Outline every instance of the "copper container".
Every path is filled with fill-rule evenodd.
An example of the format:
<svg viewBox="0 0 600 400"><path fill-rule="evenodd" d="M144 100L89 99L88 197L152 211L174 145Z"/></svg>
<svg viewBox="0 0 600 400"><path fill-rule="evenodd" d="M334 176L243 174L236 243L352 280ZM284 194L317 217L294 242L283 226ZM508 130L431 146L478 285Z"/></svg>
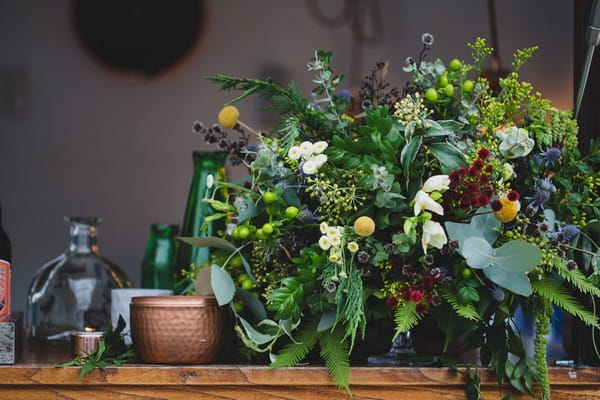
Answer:
<svg viewBox="0 0 600 400"><path fill-rule="evenodd" d="M104 336L104 332L71 332L71 353L72 357L87 357L87 354L91 354L97 350L100 341Z"/></svg>
<svg viewBox="0 0 600 400"><path fill-rule="evenodd" d="M223 329L224 317L223 310L219 308L215 296L153 296L151 297L133 297L130 305L131 331L135 351L142 360L149 363L180 364L196 364L213 362L217 355L219 350Z"/></svg>

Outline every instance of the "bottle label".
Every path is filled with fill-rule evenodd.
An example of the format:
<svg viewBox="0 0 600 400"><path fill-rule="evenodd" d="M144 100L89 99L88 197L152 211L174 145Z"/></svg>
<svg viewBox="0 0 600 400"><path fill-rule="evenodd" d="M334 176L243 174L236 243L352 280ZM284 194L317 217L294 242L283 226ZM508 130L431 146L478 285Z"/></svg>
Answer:
<svg viewBox="0 0 600 400"><path fill-rule="evenodd" d="M11 283L10 274L10 263L4 260L0 259L0 321L6 321L10 316L10 281Z"/></svg>

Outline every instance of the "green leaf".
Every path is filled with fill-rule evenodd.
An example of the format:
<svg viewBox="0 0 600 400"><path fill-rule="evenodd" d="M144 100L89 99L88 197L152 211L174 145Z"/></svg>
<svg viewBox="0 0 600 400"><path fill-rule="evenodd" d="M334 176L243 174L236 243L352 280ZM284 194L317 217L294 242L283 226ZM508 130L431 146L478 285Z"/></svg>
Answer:
<svg viewBox="0 0 600 400"><path fill-rule="evenodd" d="M280 319L290 319L299 320L301 311L300 304L303 294L303 288L296 277L288 277L283 279L279 288L272 290L269 296L270 302L267 307L270 311L276 311L275 318Z"/></svg>
<svg viewBox="0 0 600 400"><path fill-rule="evenodd" d="M270 342L275 339L275 335L266 334L258 331L249 323L245 319L238 317L246 333L248 338L255 344L259 346Z"/></svg>
<svg viewBox="0 0 600 400"><path fill-rule="evenodd" d="M514 240L504 244L500 248L496 249L494 259L494 264L504 270L514 272L528 272L540 263L542 256L541 250L536 246L527 242L518 240Z"/></svg>
<svg viewBox="0 0 600 400"><path fill-rule="evenodd" d="M319 334L316 330L316 322L312 321L304 326L299 332L295 340L282 349L280 353L272 356L274 359L268 368L293 367L302 361L318 341Z"/></svg>
<svg viewBox="0 0 600 400"><path fill-rule="evenodd" d="M492 262L494 254L494 250L490 244L484 239L480 237L471 237L463 242L462 254L471 268L482 269L488 268Z"/></svg>
<svg viewBox="0 0 600 400"><path fill-rule="evenodd" d="M402 333L407 332L418 324L422 317L421 315L416 312L416 303L411 301L404 303L404 305L397 307L395 311L395 337Z"/></svg>
<svg viewBox="0 0 600 400"><path fill-rule="evenodd" d="M294 188L286 188L283 192L282 196L285 201L287 205L294 206L300 208L301 206L301 202L296 189Z"/></svg>
<svg viewBox="0 0 600 400"><path fill-rule="evenodd" d="M423 137L420 136L411 138L410 142L402 149L400 158L401 164L404 170L406 175L409 170L412 163L415 159L418 151L422 144L422 138Z"/></svg>
<svg viewBox="0 0 600 400"><path fill-rule="evenodd" d="M489 242L489 244L493 245L499 234L497 229L501 224L492 213L485 213L487 214L473 216L468 224L451 222L445 222L446 230L450 239L457 240L459 243L459 253L462 254L462 248L465 240L471 237L482 237ZM483 213L488 211L491 209L489 208L481 208L476 212Z"/></svg>
<svg viewBox="0 0 600 400"><path fill-rule="evenodd" d="M483 271L487 278L498 285L520 295L527 297L531 295L532 291L531 284L527 276L521 272L513 272L498 268L493 267L491 268L485 268Z"/></svg>
<svg viewBox="0 0 600 400"><path fill-rule="evenodd" d="M259 322L267 318L267 314L264 306L262 302L256 297L251 293L247 291L240 288L236 288L235 297L241 300L248 308Z"/></svg>
<svg viewBox="0 0 600 400"><path fill-rule="evenodd" d="M452 145L448 143L431 143L428 148L431 153L436 157L442 166L443 172L448 172L464 167L469 166L464 155L462 152Z"/></svg>
<svg viewBox="0 0 600 400"><path fill-rule="evenodd" d="M447 287L441 290L441 294L444 298L450 305L454 309L457 314L463 318L475 321L481 320L481 316L477 312L473 305L469 304L460 304L455 294L451 292Z"/></svg>
<svg viewBox="0 0 600 400"><path fill-rule="evenodd" d="M318 325L317 330L318 332L322 332L332 327L335 323L337 319L337 312L335 311L325 311L322 315L322 316Z"/></svg>
<svg viewBox="0 0 600 400"><path fill-rule="evenodd" d="M342 329L338 328L331 333L319 336L319 341L321 348L320 353L323 359L333 381L335 383L341 388L343 388L349 391L350 377L349 350L349 344L344 338L344 334Z"/></svg>
<svg viewBox="0 0 600 400"><path fill-rule="evenodd" d="M222 268L216 264L212 264L210 269L211 273L211 286L216 298L219 305L220 306L224 305L230 302L233 298L236 291L235 285L232 279L229 274Z"/></svg>
<svg viewBox="0 0 600 400"><path fill-rule="evenodd" d="M246 207L238 212L238 224L242 224L243 222L252 218L258 214L258 211L256 206L252 200L244 198L243 200Z"/></svg>

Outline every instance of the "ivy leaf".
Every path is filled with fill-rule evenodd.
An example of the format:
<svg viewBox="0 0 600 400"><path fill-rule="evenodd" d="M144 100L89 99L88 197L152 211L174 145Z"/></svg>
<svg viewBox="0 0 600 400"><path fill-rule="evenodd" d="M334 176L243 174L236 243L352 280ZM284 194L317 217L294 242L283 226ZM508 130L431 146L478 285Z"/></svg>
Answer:
<svg viewBox="0 0 600 400"><path fill-rule="evenodd" d="M461 168L462 167L466 167L468 164L463 153L451 144L447 143L431 143L428 148L432 154L436 157L442 166L442 170L444 173Z"/></svg>
<svg viewBox="0 0 600 400"><path fill-rule="evenodd" d="M222 268L216 264L212 264L211 267L210 280L212 289L214 293L218 303L220 306L224 305L228 303L233 299L236 289L233 281L229 274Z"/></svg>

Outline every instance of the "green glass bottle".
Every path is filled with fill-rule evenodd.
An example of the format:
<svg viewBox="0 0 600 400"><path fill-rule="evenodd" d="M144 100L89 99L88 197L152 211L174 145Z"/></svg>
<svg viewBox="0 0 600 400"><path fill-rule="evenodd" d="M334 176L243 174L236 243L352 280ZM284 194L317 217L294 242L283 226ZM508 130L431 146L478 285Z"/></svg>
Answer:
<svg viewBox="0 0 600 400"><path fill-rule="evenodd" d="M179 225L161 224L152 224L150 228L150 234L142 264L142 288L174 289L174 278L172 267L176 250L176 236L178 232Z"/></svg>
<svg viewBox="0 0 600 400"><path fill-rule="evenodd" d="M208 205L201 202L206 197L211 197L214 189L207 188L207 176L212 175L215 181L225 181L225 161L227 156L227 152L206 152L194 151L193 156L194 170L191 184L183 223L181 229L180 236L185 237L190 237L207 236L201 230L205 217L213 214L214 210ZM177 248L175 260L173 265L175 275L180 281L182 269L189 270L191 264L202 265L210 260L210 249L207 247L195 247L179 241ZM208 223L208 236L213 236L216 230L212 223Z"/></svg>

